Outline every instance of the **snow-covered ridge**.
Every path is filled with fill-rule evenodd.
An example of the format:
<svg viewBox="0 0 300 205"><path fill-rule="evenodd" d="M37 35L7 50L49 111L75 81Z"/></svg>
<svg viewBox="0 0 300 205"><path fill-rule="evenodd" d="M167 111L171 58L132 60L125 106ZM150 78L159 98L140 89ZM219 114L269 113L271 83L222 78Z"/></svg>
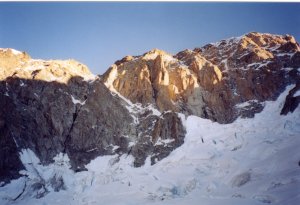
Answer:
<svg viewBox="0 0 300 205"><path fill-rule="evenodd" d="M22 150L21 158L27 170L24 174L29 175L13 181L9 184L0 188L0 204L20 204L24 205L39 204L100 204L160 204L211 204L242 204L249 205L276 204L294 205L299 203L300 195L297 191L300 186L299 162L300 156L299 152L300 140L300 111L299 107L291 114L283 117L279 114L286 96L293 86L288 86L285 92L281 94L277 101L271 101L267 102L264 110L252 119L238 119L233 124L222 125L194 116L182 117L187 130L187 134L183 145L175 150L166 158L150 167L150 159L142 168L133 168L133 159L130 155L98 157L86 166L88 171L76 173L69 170L68 157L62 154L55 157L55 163L48 166L41 166L38 160L30 150ZM51 192L39 199L34 199L38 191L29 188L38 181L43 181L44 187L48 190L54 189L50 182L54 175L63 179L65 189L58 192ZM27 188L20 197L25 183ZM18 196L17 200L13 201Z"/></svg>
<svg viewBox="0 0 300 205"><path fill-rule="evenodd" d="M216 42L209 43L208 46L209 44L214 46L217 47L218 47L222 44L235 44L240 42L240 40L246 35L241 35L243 36L235 37L231 37L227 39Z"/></svg>
<svg viewBox="0 0 300 205"><path fill-rule="evenodd" d="M251 32L250 33L246 33L240 36L236 37L230 37L226 39L219 41L210 43L207 45L212 45L216 47L223 46L233 45L238 44L244 39L250 39L254 37L259 37L261 38L261 42L259 42L265 45L265 46L269 44L263 39L268 38L273 40L282 41L280 42L286 41L285 38L286 37L291 37L291 41L294 42L295 40L292 36L286 35L279 35L267 33L263 33ZM264 47L271 50L275 50L277 49L279 44L276 44L271 47Z"/></svg>
<svg viewBox="0 0 300 205"><path fill-rule="evenodd" d="M5 52L12 52L12 54L17 55L22 55L22 52L11 48L0 48L0 51Z"/></svg>

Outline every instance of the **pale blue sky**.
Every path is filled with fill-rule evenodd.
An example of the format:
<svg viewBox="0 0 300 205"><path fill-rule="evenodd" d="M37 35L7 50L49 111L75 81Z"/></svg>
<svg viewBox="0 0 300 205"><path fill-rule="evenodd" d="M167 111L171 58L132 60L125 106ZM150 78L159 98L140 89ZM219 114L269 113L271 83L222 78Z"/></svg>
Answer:
<svg viewBox="0 0 300 205"><path fill-rule="evenodd" d="M186 48L190 49L233 36L238 36L251 31L265 32L277 34L293 34L300 42L300 3L179 3L156 3L152 2L148 3L135 2L129 3L115 3L96 2L46 3L42 2L28 3L10 3L0 2L0 47L8 47L27 52L34 58L51 59L66 59L73 58L87 65L94 74L101 74L107 70L109 66L126 55L138 55L154 48L158 48L174 54Z"/></svg>

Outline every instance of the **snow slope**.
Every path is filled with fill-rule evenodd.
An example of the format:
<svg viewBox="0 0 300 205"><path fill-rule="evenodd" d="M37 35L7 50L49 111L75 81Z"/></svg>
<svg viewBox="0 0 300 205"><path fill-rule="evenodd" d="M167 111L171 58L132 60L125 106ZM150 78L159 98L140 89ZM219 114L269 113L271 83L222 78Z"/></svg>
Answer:
<svg viewBox="0 0 300 205"><path fill-rule="evenodd" d="M106 156L97 158L87 165L88 171L75 173L69 169L68 159L66 155L61 154L56 157L53 164L48 166L42 166L31 150L23 150L21 158L27 170L23 172L24 177L13 181L9 184L0 188L0 204L39 205L62 205L123 204L130 205L147 204L151 205L162 204L196 204L213 205L217 204L230 205L241 204L245 205L274 204L295 205L300 204L300 154L299 150L300 144L300 108L284 117L279 114L284 102L285 97L293 86L288 86L285 92L275 101L266 102L264 110L252 119L238 119L232 124L223 125L193 116L185 117L179 114L183 120L187 130L185 141L183 145L175 150L166 158L151 167L149 158L146 165L140 168L133 168L133 158L129 156ZM64 182L63 190L56 192L51 185L52 177L61 178ZM32 188L36 182L42 182L44 190ZM38 199L41 194L45 196Z"/></svg>

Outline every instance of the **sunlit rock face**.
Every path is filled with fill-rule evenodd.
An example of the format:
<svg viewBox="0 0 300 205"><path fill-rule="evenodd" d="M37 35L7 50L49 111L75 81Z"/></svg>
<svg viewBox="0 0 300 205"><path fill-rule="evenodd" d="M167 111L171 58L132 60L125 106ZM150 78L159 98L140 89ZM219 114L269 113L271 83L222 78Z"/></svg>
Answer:
<svg viewBox="0 0 300 205"><path fill-rule="evenodd" d="M262 111L266 100L275 100L288 84L297 84L287 97L281 114L293 112L300 102L299 96L294 96L300 88L300 47L293 37L254 33L250 33L237 38L232 38L191 50L185 50L173 55L157 49L152 50L140 56L127 56L117 61L101 76L94 76L86 66L74 60L33 60L28 54L11 49L0 49L0 146L0 181L8 182L9 180L20 176L19 171L25 168L19 157L20 150L31 149L43 165L53 163L54 157L61 153L67 154L72 170L82 171L91 160L103 155L132 156L136 167L143 165L147 159L153 164L166 157L175 149L183 144L186 132L182 119L186 115L194 115L222 123L230 123L239 117L254 117L255 113Z"/></svg>
<svg viewBox="0 0 300 205"><path fill-rule="evenodd" d="M20 177L19 171L25 168L19 158L19 153L24 149L30 149L35 153L43 165L53 163L53 158L60 153L66 153L70 159L71 168L76 171L85 170L85 165L98 156L130 154L135 158L135 166L142 166L149 155L153 163L167 156L170 152L183 143L185 130L180 119L176 113L161 113L151 107L147 108L139 108L109 90L98 76L93 75L85 65L73 60L39 60L31 59L28 54L11 49L0 49L0 143L1 147L0 154L0 181L7 182L11 179ZM162 141L167 143L156 143Z"/></svg>
<svg viewBox="0 0 300 205"><path fill-rule="evenodd" d="M0 49L0 80L4 80L8 77L16 77L24 79L42 80L43 81L51 82L53 81L66 84L72 77L81 77L85 80L93 80L95 77L89 70L86 66L74 60L47 60L33 59L25 52L20 52L13 49Z"/></svg>
<svg viewBox="0 0 300 205"><path fill-rule="evenodd" d="M275 100L288 83L299 81L298 69L300 65L300 50L299 45L293 37L289 35L282 36L252 32L240 37L232 38L191 50L185 50L178 53L174 56L163 51L155 49L140 56L128 56L118 61L103 75L103 79L108 88L118 92L135 103L153 104L161 111L171 110L177 112L182 112L188 115L192 114L222 123L230 123L238 117L253 117L255 113L262 111L264 100ZM249 105L245 108L238 105L247 101Z"/></svg>

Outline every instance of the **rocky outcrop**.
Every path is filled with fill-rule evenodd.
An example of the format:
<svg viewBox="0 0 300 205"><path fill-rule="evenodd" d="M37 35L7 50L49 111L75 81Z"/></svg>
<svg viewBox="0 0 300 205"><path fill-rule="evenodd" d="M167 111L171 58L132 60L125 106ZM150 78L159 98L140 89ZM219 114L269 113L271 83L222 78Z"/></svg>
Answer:
<svg viewBox="0 0 300 205"><path fill-rule="evenodd" d="M300 83L298 83L289 93L286 97L286 99L283 107L281 111L281 115L286 115L290 112L294 112L294 111L298 106L300 102Z"/></svg>
<svg viewBox="0 0 300 205"><path fill-rule="evenodd" d="M3 62L7 57L9 62L2 63L0 69L0 104L1 108L0 115L0 143L1 147L0 156L0 181L6 181L20 176L18 172L24 168L18 154L24 149L31 149L39 158L42 164L53 163L53 158L60 153L65 153L69 156L72 170L80 171L85 169L85 165L97 156L118 154L116 155L131 154L136 158L136 166L143 165L147 156L156 154L160 160L183 142L184 130L180 120L175 113L159 114L153 115L152 110L138 109L133 114L130 109L135 105L130 104L117 95L108 90L100 78L91 74L87 67L73 60L63 61L53 61L33 60L27 54L7 49L1 49L0 56ZM161 139L174 139L167 149L162 151L157 150L155 144L159 136L152 133L162 133ZM150 150L141 150L137 152L148 132L150 137L149 142Z"/></svg>
<svg viewBox="0 0 300 205"><path fill-rule="evenodd" d="M89 80L93 80L95 77L89 70L86 66L74 60L64 60L66 61L58 60L54 60L48 61L31 59L31 57L25 52L20 52L13 49L0 49L0 80L3 81L9 77L13 77L23 79L41 80L41 81L62 83L67 84L70 79L74 77L80 77L87 81Z"/></svg>
<svg viewBox="0 0 300 205"><path fill-rule="evenodd" d="M138 126L138 131L137 129L138 137L136 143L136 145L132 147L131 152L135 158L134 162L135 166L139 166L143 165L147 157L150 156L151 164L153 165L158 161L168 156L171 151L183 144L184 140L185 133L185 129L182 124L180 119L176 113L172 112L166 112L159 116L155 115L147 115L146 113L142 113L140 117L142 121Z"/></svg>
<svg viewBox="0 0 300 205"><path fill-rule="evenodd" d="M31 59L28 54L10 49L0 49L0 120L0 181L8 182L9 180L21 176L19 171L25 168L18 154L24 149L30 149L37 155L43 165L50 164L59 153L65 153L70 160L71 168L76 171L84 170L86 164L96 157L104 155L132 155L134 159L134 166L142 166L148 159L152 165L167 156L184 142L185 130L181 120L184 116L178 112L188 115L192 114L221 123L230 123L238 117L252 117L258 112L262 111L266 100L275 100L288 84L297 84L287 97L281 113L293 112L299 103L300 61L300 46L291 35L282 36L252 32L238 38L232 38L191 50L184 50L173 56L161 50L155 49L140 56L127 56L113 64L103 76L93 76L86 66L74 60L52 60L48 61ZM55 175L51 183L54 190L63 189L64 183L60 177Z"/></svg>
<svg viewBox="0 0 300 205"><path fill-rule="evenodd" d="M192 114L222 123L230 123L238 117L253 117L256 112L260 112L263 108L263 101L276 99L288 83L295 83L299 81L300 53L299 45L293 37L288 35L282 36L252 32L241 37L224 40L214 44L210 44L193 50L184 50L173 56L163 51L155 49L142 55L124 59L115 63L103 76L104 81L109 88L117 91L133 102L147 104L155 104L160 111L170 110L187 114ZM241 104L250 104L254 106L241 107Z"/></svg>

